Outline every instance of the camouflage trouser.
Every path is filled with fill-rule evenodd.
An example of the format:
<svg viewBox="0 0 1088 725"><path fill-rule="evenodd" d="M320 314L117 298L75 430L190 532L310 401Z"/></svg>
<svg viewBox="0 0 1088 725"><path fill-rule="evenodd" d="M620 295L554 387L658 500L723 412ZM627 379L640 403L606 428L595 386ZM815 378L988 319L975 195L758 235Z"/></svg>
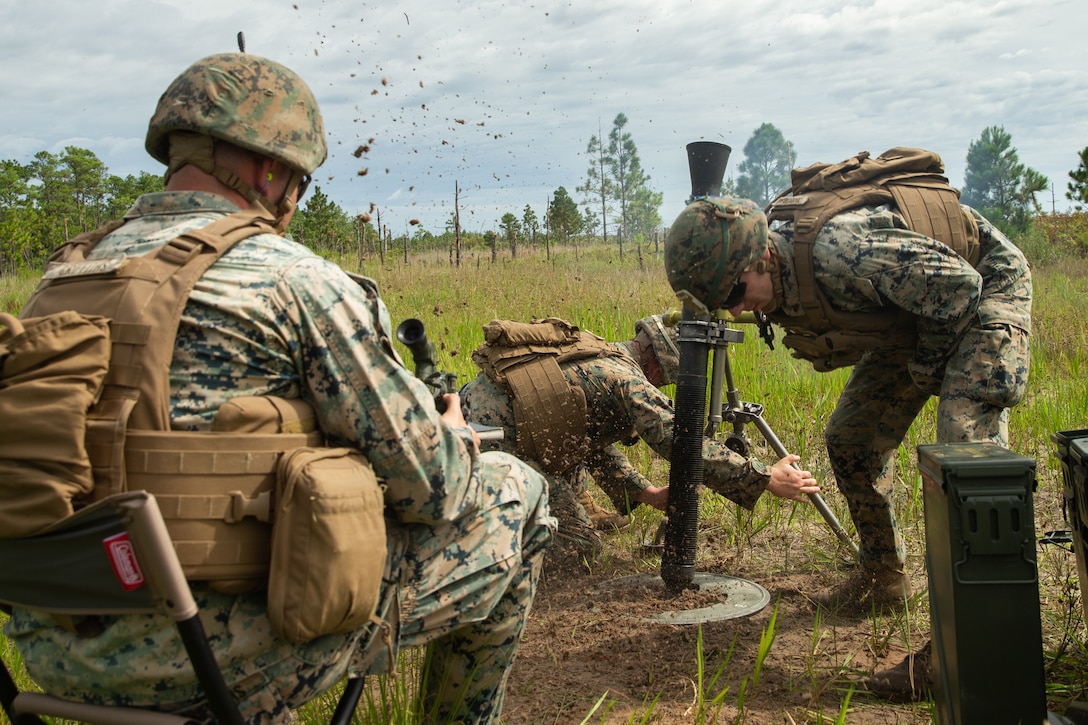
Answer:
<svg viewBox="0 0 1088 725"><path fill-rule="evenodd" d="M386 574L400 585L386 590L383 602L399 601L399 648L433 644L423 701L436 722L498 723L505 685L534 596L544 552L556 524L549 515L544 478L521 461L502 453L484 454L463 517L445 524L398 526L390 532L390 562ZM104 633L82 639L55 625L50 616L16 609L4 632L22 652L31 676L50 693L93 702L141 706L156 703L163 709L203 716L202 697L171 621L161 616L144 615L104 618ZM293 723L294 710L353 672L364 672L373 664L386 664L383 635L370 627L344 635L330 635L297 645L275 637L267 617L264 592L231 596L198 589L202 621L231 690L240 701L248 723Z"/></svg>
<svg viewBox="0 0 1088 725"><path fill-rule="evenodd" d="M549 550L549 558L592 557L600 550L602 543L584 507L578 500L578 495L587 490L589 475L582 465L565 474L557 476L546 474L550 511L557 521L556 542ZM462 411L466 420L484 425L504 427L503 439L482 441L481 450L502 450L516 456L517 450L515 421L512 403L506 388L492 381L481 373L460 389ZM540 470L540 465L530 460L531 465Z"/></svg>
<svg viewBox="0 0 1088 725"><path fill-rule="evenodd" d="M545 481L523 462L502 452L484 454L490 461L501 460L512 473L504 478L497 505L461 522L457 536L436 536L425 527L412 527L412 537L402 570L401 647L431 644L424 699L428 721L445 722L498 723L505 691L506 681L525 627L541 569L544 552L555 531L555 520L549 516Z"/></svg>
<svg viewBox="0 0 1088 725"><path fill-rule="evenodd" d="M868 352L854 368L824 432L831 465L860 538L861 564L874 571L902 571L905 563L904 543L899 532L890 496L894 477L894 454L910 426L930 396L914 384L906 368L910 352L895 353ZM1017 327L997 324L971 328L963 337L945 368L937 411L937 443L989 441L1008 446L1008 408L1018 403L1025 393L1029 361L1029 334Z"/></svg>

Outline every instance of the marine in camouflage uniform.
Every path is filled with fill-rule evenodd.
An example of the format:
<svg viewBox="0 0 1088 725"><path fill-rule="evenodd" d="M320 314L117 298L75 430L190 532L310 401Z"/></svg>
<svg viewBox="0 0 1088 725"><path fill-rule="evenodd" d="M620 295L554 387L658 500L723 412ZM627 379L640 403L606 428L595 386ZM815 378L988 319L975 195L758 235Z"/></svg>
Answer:
<svg viewBox="0 0 1088 725"><path fill-rule="evenodd" d="M812 254L817 283L835 309L858 312L890 304L916 316L917 340L911 348L893 344L867 352L854 367L824 432L830 461L860 537L861 563L874 572L905 570L904 543L897 527L890 495L894 474L894 453L927 400L937 394L937 443L988 441L1007 447L1009 408L1021 401L1027 387L1032 286L1029 267L1021 252L996 228L972 209L980 231L980 259L974 268L944 245L905 229L900 217L886 206L860 208L837 215L820 230ZM800 298L793 267L792 228L788 225L768 237L773 253L778 259L782 283L782 313L800 314Z"/></svg>
<svg viewBox="0 0 1088 725"><path fill-rule="evenodd" d="M903 546L890 497L894 473L894 453L928 398L938 394L937 442L991 441L1004 446L1008 444L1008 410L1023 398L1028 376L1032 287L1029 267L1021 251L976 211L963 207L979 224L980 258L974 267L942 243L910 230L902 216L888 205L859 207L836 215L819 230L812 252L815 283L836 312L881 314L897 308L912 316L916 339L888 333L884 343L863 353L856 363L824 432L830 461L860 537L861 575L826 596L827 600L900 601L910 593ZM745 223L727 233L728 262L720 268L723 219L708 201L696 201L683 211L669 234L664 255L673 288L712 309L725 308L734 314L756 310L768 313L772 321L800 317L804 314L794 252L792 223L768 232L765 220L751 201L739 200Z"/></svg>
<svg viewBox="0 0 1088 725"><path fill-rule="evenodd" d="M552 513L558 518L557 542L548 557L573 550L581 557L590 558L600 550L601 541L579 499L591 477L605 492L618 511L628 513L641 502L650 482L635 468L617 444L632 445L640 439L667 461L671 458L674 410L672 400L654 384L675 383L678 366L678 353L666 353L666 341L654 339L641 330L659 329L646 317L635 325L640 334L631 340L609 343L618 354L562 362L560 368L568 383L584 391L587 411L586 430L590 451L580 465L562 475L548 474ZM750 510L771 480L772 467L733 452L719 440L705 439L703 446L706 487ZM517 453L517 429L510 390L481 373L460 389L465 418L474 423L503 427L504 435L500 441L483 441L482 448ZM657 366L661 371L661 379L653 382L648 375ZM778 475L787 476L795 469L775 466ZM539 461L529 460L536 467L545 470Z"/></svg>
<svg viewBox="0 0 1088 725"><path fill-rule="evenodd" d="M533 599L544 551L554 531L543 478L523 462L501 452L479 453L468 427L452 426L437 413L431 392L405 368L392 350L390 318L373 282L353 278L299 244L274 234L259 234L234 246L200 278L184 310L170 372L172 423L175 430L207 431L218 408L237 395L300 397L311 404L331 445L356 447L365 454L385 488L388 556L377 615L388 623L296 644L276 637L268 620L264 592L224 594L193 584L203 623L216 657L249 723L294 722L293 711L351 673L386 672L400 649L431 644L423 702L437 722L498 723L507 679ZM49 692L92 702L158 707L206 717L200 689L171 619L157 615L104 617L98 636L80 637L56 625L50 616L16 609L4 631L22 653L31 676ZM203 191L173 190L140 197L126 216L126 223L96 246L93 257L142 254L191 229L200 228L239 209L228 197ZM242 80L255 71L261 89L282 79L302 83L290 70L255 56L228 55L205 59L205 65ZM325 158L323 130L316 161L299 165L308 172ZM264 153L277 157L274 141Z"/></svg>

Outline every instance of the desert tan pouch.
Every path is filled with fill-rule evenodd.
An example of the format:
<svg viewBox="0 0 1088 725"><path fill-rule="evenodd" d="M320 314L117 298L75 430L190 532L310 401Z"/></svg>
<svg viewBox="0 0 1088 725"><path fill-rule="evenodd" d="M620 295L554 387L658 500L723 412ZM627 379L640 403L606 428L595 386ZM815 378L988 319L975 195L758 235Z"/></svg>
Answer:
<svg viewBox="0 0 1088 725"><path fill-rule="evenodd" d="M19 320L8 314L0 314L0 538L28 536L73 513L74 508L90 499L94 486L91 463L85 444L88 411L101 393L110 360L110 340L107 319L65 311L53 315Z"/></svg>
<svg viewBox="0 0 1088 725"><path fill-rule="evenodd" d="M268 614L276 634L292 642L304 642L322 635L352 631L369 622L379 599L387 552L382 491L366 458L352 448L301 448L283 456L279 467L272 528L272 545L268 589Z"/></svg>

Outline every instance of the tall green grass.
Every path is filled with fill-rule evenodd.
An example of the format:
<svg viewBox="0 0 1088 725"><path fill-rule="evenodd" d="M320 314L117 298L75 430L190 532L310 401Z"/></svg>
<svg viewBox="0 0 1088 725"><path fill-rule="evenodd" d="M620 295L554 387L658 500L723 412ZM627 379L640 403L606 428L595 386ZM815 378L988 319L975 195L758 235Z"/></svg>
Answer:
<svg viewBox="0 0 1088 725"><path fill-rule="evenodd" d="M33 291L38 282L40 275L36 274L21 273L16 275L0 275L0 312L5 312L17 315Z"/></svg>
<svg viewBox="0 0 1088 725"><path fill-rule="evenodd" d="M395 324L408 317L421 318L437 348L439 367L456 373L463 383L477 373L470 354L483 341L482 326L491 319L558 316L611 340L629 339L636 319L677 307L658 258L647 251L620 259L613 248L553 249L549 260L542 251L522 247L516 260L501 256L493 265L488 253L468 256L460 268L452 268L445 254L409 258L389 257L384 267L374 259L344 258L342 265L376 279ZM1037 459L1039 486L1035 504L1037 531L1066 528L1061 511L1061 476L1050 435L1060 430L1088 427L1088 263L1079 258L1036 267L1030 390L1022 404L1011 412L1010 448ZM728 350L741 399L764 404L764 416L788 450L798 453L824 486L824 500L853 535L845 502L835 491L822 440L823 425L833 409L848 371L820 374L792 359L780 345L769 351L751 327L741 326L747 339ZM777 567L817 569L845 554L813 508L764 496L750 513L710 495L702 497L700 534L745 556L761 532L805 531L802 552L785 547ZM1069 553L1048 547L1039 554L1050 699L1056 712L1072 699L1084 698L1088 672L1083 615L1075 561ZM935 405L931 402L912 426L897 458L896 508L908 547L909 566L922 569L924 526L914 448L935 438ZM419 668L411 653L405 653L399 678L372 678L355 722L412 722L413 674ZM818 621L813 623L813 641L808 686L840 687L842 697L832 712L813 711L810 722L843 722L852 693L835 674L851 672L851 663L835 663L833 672L821 656L823 638L835 636ZM633 549L655 532L661 513L641 507L633 516L633 527L610 540ZM927 623L924 601L919 614L873 634L872 647L878 653ZM641 442L625 450L634 465L658 485L667 483L668 467ZM35 284L35 278L0 278L0 310L17 312ZM713 672L704 678L706 715L713 713L722 691ZM304 722L319 722L328 701L320 701L301 711ZM775 456L752 429L753 454L769 463ZM655 702L652 697L630 722L651 721ZM594 722L611 708L604 696L585 719ZM756 687L759 672L752 672L747 687ZM653 555L646 555L647 571L655 566Z"/></svg>
<svg viewBox="0 0 1088 725"><path fill-rule="evenodd" d="M608 339L627 339L633 336L633 324L639 318L677 306L658 262L641 271L636 255L626 254L623 263L612 257L613 251L593 246L579 251L577 260L572 249L553 249L550 260L528 248L519 251L518 259L502 257L493 265L488 254L470 255L458 269L450 266L443 254L412 258L407 266L400 260L382 267L374 260L363 261L362 273L376 280L395 324L408 317L420 318L426 326L428 336L438 348L440 364L466 381L477 373L470 352L483 342L482 326L493 319L528 320L556 315Z"/></svg>
<svg viewBox="0 0 1088 725"><path fill-rule="evenodd" d="M363 270L378 281L395 320L417 315L428 325L432 339L442 340L441 364L467 377L476 373L467 354L482 342L481 325L490 319L559 316L610 339L628 339L638 318L677 306L658 259L648 256L643 268L632 254L622 261L604 249L582 250L577 260L561 250L549 261L525 252L492 265L486 257L455 270L443 262ZM1088 259L1064 258L1034 267L1033 336L1029 390L1023 402L1010 413L1010 448L1037 461L1036 527L1039 534L1068 527L1061 512L1061 474L1051 437L1056 431L1088 428ZM849 370L820 374L789 356L779 343L770 351L751 326L741 325L746 340L729 348L732 370L742 399L765 405L764 417L789 451L798 453L824 486L824 498L836 516L856 539L845 502L835 488L821 437L824 423L832 412ZM1042 546L1039 555L1049 693L1053 709L1060 712L1069 701L1088 696L1088 656L1075 559L1067 552ZM813 507L763 497L751 513L714 495L701 498L700 535L743 556L760 533L804 529L804 552L796 553L782 546L781 571L797 566L819 570L847 556ZM896 458L895 506L908 548L908 562L913 571L923 571L924 523L920 476L916 467L915 446L936 440L936 401L930 401L912 426ZM843 722L853 693L842 678L856 673L850 663L829 664L814 654L811 683L840 690L837 710L812 713L812 722ZM910 641L912 632L928 630L928 605L921 593L917 612L874 627L872 649L879 654ZM630 549L653 535L661 515L644 507L635 512L631 529L609 540ZM641 442L627 450L628 457L652 482L667 484L668 468ZM770 463L775 456L751 429L752 454ZM645 565L651 571L658 563L651 557ZM648 717L654 707L650 703L641 713ZM722 693L708 693L708 705Z"/></svg>

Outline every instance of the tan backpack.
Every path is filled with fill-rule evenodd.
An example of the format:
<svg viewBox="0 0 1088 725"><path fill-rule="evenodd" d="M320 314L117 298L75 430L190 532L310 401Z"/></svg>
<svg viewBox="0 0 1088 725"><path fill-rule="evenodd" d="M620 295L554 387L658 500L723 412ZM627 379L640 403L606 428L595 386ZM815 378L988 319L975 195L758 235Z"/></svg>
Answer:
<svg viewBox="0 0 1088 725"><path fill-rule="evenodd" d="M865 205L894 204L912 230L944 243L974 266L979 258L979 233L976 220L959 205L959 193L943 175L944 165L938 153L917 148L895 147L873 159L867 151L835 164L817 164L792 170L791 187L766 207L767 220L793 222L794 260L804 317L790 318L774 313L770 318L788 329L783 342L794 351L795 356L812 361L817 370L828 370L856 363L863 351L887 342L890 335L909 345L913 338L914 321L898 311L851 313L834 310L817 286L813 269L813 245L822 226L836 214Z"/></svg>
<svg viewBox="0 0 1088 725"><path fill-rule="evenodd" d="M561 475L582 462L591 447L586 433L587 405L584 390L568 381L560 366L566 361L623 354L601 338L556 317L527 323L507 320L494 320L484 326L485 343L472 353L473 360L492 381L506 386L511 391L517 436L517 449L521 456L538 462L550 474Z"/></svg>
<svg viewBox="0 0 1088 725"><path fill-rule="evenodd" d="M0 537L20 537L32 534L73 513L73 507L89 500L94 489L91 465L84 440L87 412L99 398L108 369L110 348L108 322L104 317L81 315L70 311L22 322L9 314L0 315L0 490Z"/></svg>

